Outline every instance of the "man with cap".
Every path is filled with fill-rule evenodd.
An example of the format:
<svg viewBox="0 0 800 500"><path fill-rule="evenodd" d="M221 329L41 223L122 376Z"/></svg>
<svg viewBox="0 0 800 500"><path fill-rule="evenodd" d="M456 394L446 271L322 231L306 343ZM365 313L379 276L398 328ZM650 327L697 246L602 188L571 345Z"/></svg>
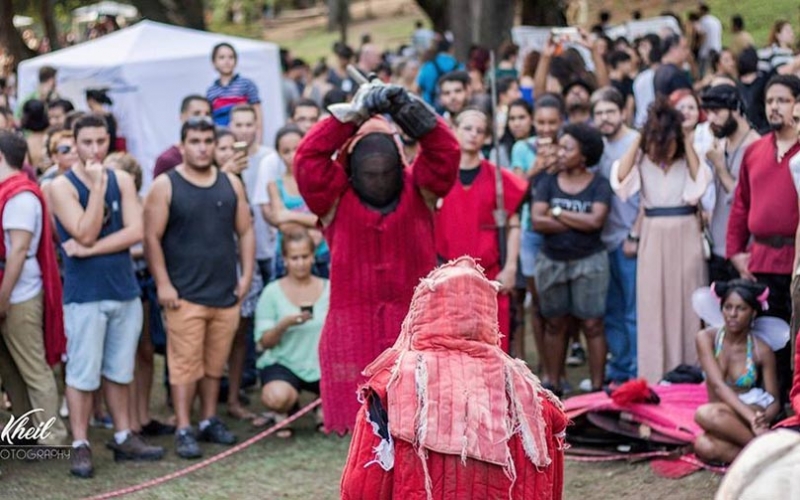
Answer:
<svg viewBox="0 0 800 500"><path fill-rule="evenodd" d="M729 215L743 157L749 145L756 141L760 136L749 124L743 113L743 102L737 88L724 80L714 84L701 96L702 108L706 110L710 128L715 138L711 147L705 155L714 172L714 182L715 200L710 223L710 230L713 243L709 269L710 282L727 281L736 278L740 275L726 259L726 248L725 241Z"/></svg>
<svg viewBox="0 0 800 500"><path fill-rule="evenodd" d="M580 123L589 123L592 119L590 97L596 88L590 83L581 79L576 79L567 84L562 91L566 108L568 120L569 124Z"/></svg>
<svg viewBox="0 0 800 500"><path fill-rule="evenodd" d="M414 287L436 264L433 224L433 210L436 199L446 195L455 182L459 166L459 146L446 123L429 108L399 86L377 86L367 91L364 108L372 117L359 126L353 123L341 123L334 117L325 118L311 129L299 146L294 159L295 174L300 193L311 211L320 217L325 237L331 248L330 307L321 336L319 347L325 430L343 433L353 428L359 405L354 393L363 379L361 372L375 357L394 343L411 300ZM408 137L419 141L419 151L410 168L405 163L396 130L378 113L387 113Z"/></svg>

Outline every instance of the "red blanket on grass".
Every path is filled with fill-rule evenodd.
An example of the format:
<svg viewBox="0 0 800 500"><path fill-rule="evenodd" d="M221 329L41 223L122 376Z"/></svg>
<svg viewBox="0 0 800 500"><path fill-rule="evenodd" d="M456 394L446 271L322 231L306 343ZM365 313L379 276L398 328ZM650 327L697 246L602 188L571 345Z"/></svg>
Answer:
<svg viewBox="0 0 800 500"><path fill-rule="evenodd" d="M567 399L563 405L568 417L572 420L579 416L592 411L624 411L632 415L632 419L638 423L645 424L657 431L672 438L691 444L698 435L702 434L702 430L694 421L694 415L698 407L708 401L707 390L705 384L676 384L672 385L660 385L652 387L662 401L658 404L635 403L623 406L617 404L604 392L588 394Z"/></svg>

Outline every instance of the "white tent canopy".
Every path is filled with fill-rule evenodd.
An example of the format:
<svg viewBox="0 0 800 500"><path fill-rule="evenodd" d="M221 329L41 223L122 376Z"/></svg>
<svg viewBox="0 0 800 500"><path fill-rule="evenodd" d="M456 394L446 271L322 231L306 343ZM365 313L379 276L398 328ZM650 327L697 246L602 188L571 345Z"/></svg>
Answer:
<svg viewBox="0 0 800 500"><path fill-rule="evenodd" d="M217 77L210 60L212 46L224 41L232 44L238 52L237 71L254 81L259 90L264 114L264 139L270 144L275 133L285 120L278 46L270 43L204 32L147 21L143 21L135 25L91 41L24 61L20 65L18 95L25 96L36 89L39 68L47 65L57 69L57 88L59 94L75 103L77 109L85 109L85 90L89 88L108 88L108 95L114 102L112 110L119 124L118 134L126 139L128 149L140 162L144 171L144 190L150 185L155 160L161 152L178 141L180 128L179 111L181 100L190 93L203 95Z"/></svg>

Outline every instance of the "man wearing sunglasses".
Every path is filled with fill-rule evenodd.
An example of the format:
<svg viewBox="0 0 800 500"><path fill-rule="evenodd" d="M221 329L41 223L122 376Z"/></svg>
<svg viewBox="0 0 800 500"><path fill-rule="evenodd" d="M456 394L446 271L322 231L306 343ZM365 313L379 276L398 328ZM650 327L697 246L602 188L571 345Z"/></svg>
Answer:
<svg viewBox="0 0 800 500"><path fill-rule="evenodd" d="M92 393L103 386L107 405L114 423L114 438L106 445L114 451L115 460L157 460L163 457L164 448L149 445L130 430L129 385L133 379L135 355L142 327L143 315L139 289L129 248L142 240L142 213L133 178L125 172L106 169L102 163L109 148L109 135L105 118L93 115L78 118L73 127L78 160L68 172L52 181L50 192L52 210L63 249L64 275L64 317L67 340L66 390L73 441L71 474L85 478L93 476L92 452L89 445L87 432L92 406Z"/></svg>

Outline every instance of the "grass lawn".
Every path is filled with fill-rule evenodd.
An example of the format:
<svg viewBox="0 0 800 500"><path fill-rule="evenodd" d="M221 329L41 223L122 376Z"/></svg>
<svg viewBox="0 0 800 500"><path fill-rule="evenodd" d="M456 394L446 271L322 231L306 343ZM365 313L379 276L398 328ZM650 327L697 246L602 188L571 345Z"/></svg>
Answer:
<svg viewBox="0 0 800 500"><path fill-rule="evenodd" d="M295 423L295 436L287 440L271 436L227 458L180 478L124 497L131 499L229 499L233 498L333 500L337 498L340 474L347 456L349 437L325 436L315 431L312 417L306 416ZM75 479L68 474L68 461L57 461L28 463L16 461L0 462L0 498L26 500L83 498L135 485L179 470L197 463L181 459L175 455L172 436L151 440L167 448L166 458L159 462L132 462L114 463L112 452L104 447L104 443L112 438L112 430L90 429L96 476L90 480ZM630 464L622 462L602 463L566 462L564 499L596 500L621 499L662 499L703 500L711 498L719 485L719 477L705 472L697 473L681 480L668 480L656 476L646 463ZM258 433L247 424L225 418L225 407L221 404L219 412L242 441ZM166 417L169 413L164 403L164 390L155 384L152 400L155 417ZM576 386L587 373L585 367L568 370L570 382ZM205 459L223 451L227 447L202 443ZM161 356L156 356L156 380L160 380ZM257 392L251 392L252 410L258 410Z"/></svg>

